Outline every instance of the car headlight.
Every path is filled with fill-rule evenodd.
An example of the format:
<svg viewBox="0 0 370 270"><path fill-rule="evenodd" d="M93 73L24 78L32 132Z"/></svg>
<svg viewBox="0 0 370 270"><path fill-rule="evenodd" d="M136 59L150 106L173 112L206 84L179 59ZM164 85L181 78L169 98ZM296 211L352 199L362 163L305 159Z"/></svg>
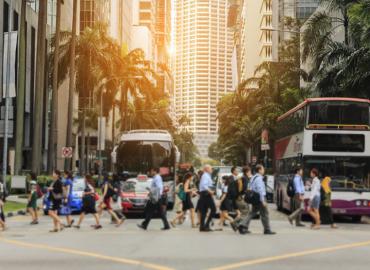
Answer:
<svg viewBox="0 0 370 270"><path fill-rule="evenodd" d="M361 206L361 201L356 201L356 206Z"/></svg>
<svg viewBox="0 0 370 270"><path fill-rule="evenodd" d="M366 206L364 207L368 206L368 201L366 200L363 201L363 206Z"/></svg>
<svg viewBox="0 0 370 270"><path fill-rule="evenodd" d="M122 197L121 200L123 202L130 202L129 198Z"/></svg>

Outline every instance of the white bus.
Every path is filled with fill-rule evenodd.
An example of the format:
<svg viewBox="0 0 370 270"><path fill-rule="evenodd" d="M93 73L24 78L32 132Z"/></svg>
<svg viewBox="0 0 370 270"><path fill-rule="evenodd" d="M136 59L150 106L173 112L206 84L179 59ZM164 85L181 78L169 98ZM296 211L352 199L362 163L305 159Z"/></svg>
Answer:
<svg viewBox="0 0 370 270"><path fill-rule="evenodd" d="M313 168L317 168L321 174L321 178L327 173L332 179L332 192L333 214L338 215L350 216L356 221L360 220L362 215L370 215L370 100L349 98L313 98L306 101L284 114L278 119L279 129L279 139L275 142L274 155L274 165L276 173L276 183L275 188L277 205L279 209L292 210L292 203L286 192L287 183L293 176L294 167L303 166L305 182L309 184L309 171Z"/></svg>
<svg viewBox="0 0 370 270"><path fill-rule="evenodd" d="M146 175L151 168L156 167L160 168L160 173L164 181L165 186L169 187L169 203L172 207L174 200L174 185L176 169L176 164L179 156L178 151L169 132L162 130L134 130L124 133L121 137L120 143L113 150L112 156L115 166L116 173L121 174L125 174L130 178L134 178L140 175Z"/></svg>

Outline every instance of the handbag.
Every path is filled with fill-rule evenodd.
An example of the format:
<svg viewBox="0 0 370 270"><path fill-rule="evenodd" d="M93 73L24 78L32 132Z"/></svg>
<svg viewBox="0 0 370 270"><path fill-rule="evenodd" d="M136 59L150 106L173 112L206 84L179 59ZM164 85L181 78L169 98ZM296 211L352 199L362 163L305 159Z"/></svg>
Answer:
<svg viewBox="0 0 370 270"><path fill-rule="evenodd" d="M99 201L100 199L100 197L98 193L94 193L94 197L95 201Z"/></svg>
<svg viewBox="0 0 370 270"><path fill-rule="evenodd" d="M59 211L60 215L65 216L71 215L72 212L70 207L65 205L63 205L60 209Z"/></svg>
<svg viewBox="0 0 370 270"><path fill-rule="evenodd" d="M253 205L258 205L260 202L260 194L250 189L249 188L246 192L244 199L246 203ZM254 177L251 181L250 185L252 185L253 181L257 178L256 177L255 175Z"/></svg>

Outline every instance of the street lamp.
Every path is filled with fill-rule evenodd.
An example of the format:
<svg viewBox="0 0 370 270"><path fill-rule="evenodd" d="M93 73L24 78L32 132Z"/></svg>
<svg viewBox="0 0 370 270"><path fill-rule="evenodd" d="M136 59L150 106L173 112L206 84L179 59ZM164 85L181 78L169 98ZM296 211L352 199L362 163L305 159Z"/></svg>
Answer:
<svg viewBox="0 0 370 270"><path fill-rule="evenodd" d="M8 139L9 119L10 96L9 98L10 92L10 77L11 67L10 69L11 63L10 55L11 47L11 30L13 13L12 9L12 5L13 1L10 1L9 6L8 12L9 14L8 26L7 59L6 87L5 94L5 111L4 128L4 132L3 137L4 135L3 156L3 166L2 170L3 186L5 192L7 188L6 177L7 173L8 149Z"/></svg>

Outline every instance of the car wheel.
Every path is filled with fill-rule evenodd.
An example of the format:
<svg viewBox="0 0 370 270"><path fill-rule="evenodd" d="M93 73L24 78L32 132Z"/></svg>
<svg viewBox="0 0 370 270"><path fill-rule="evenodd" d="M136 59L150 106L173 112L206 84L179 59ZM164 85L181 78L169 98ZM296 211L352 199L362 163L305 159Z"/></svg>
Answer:
<svg viewBox="0 0 370 270"><path fill-rule="evenodd" d="M356 223L360 223L362 218L362 216L353 216L351 217L352 221L352 222Z"/></svg>

